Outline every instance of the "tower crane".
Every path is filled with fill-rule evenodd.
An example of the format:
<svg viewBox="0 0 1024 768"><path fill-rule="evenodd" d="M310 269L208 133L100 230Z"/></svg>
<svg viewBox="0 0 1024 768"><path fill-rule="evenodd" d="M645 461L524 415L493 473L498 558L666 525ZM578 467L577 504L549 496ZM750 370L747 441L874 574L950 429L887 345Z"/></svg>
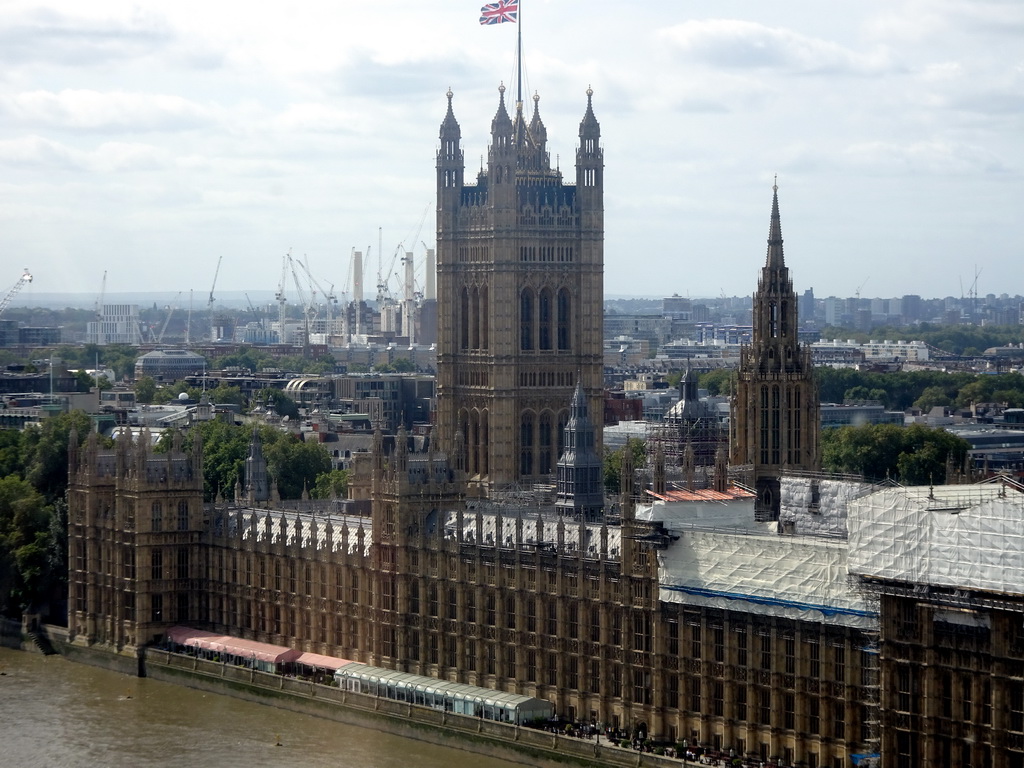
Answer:
<svg viewBox="0 0 1024 768"><path fill-rule="evenodd" d="M170 321L177 307L176 303L182 292L178 292L171 304L168 307L168 313L155 340L157 344L162 344L162 341Z"/></svg>
<svg viewBox="0 0 1024 768"><path fill-rule="evenodd" d="M103 309L107 276L107 272L105 269L101 283L101 289L96 302L95 312L97 328L96 341L98 345L106 345L106 335L103 328L103 321L104 313Z"/></svg>
<svg viewBox="0 0 1024 768"><path fill-rule="evenodd" d="M282 257L282 269L277 291L275 293L275 299L279 304L278 318L279 330L279 343L286 343L285 325L286 315L286 306L285 285L288 262L290 258L290 249L289 252Z"/></svg>
<svg viewBox="0 0 1024 768"><path fill-rule="evenodd" d="M33 277L26 267L23 273L6 294L0 302L0 315L2 315L19 291L27 284L32 282Z"/></svg>
<svg viewBox="0 0 1024 768"><path fill-rule="evenodd" d="M210 325L210 341L214 343L217 339L217 329L213 314L214 296L214 291L219 273L221 262L223 257L219 256L212 285L209 294L207 307L208 317Z"/></svg>
<svg viewBox="0 0 1024 768"><path fill-rule="evenodd" d="M333 332L333 305L337 304L337 297L334 290L334 284L329 284L329 290L325 291L319 281L315 278L310 269L308 263L308 257L300 264L312 286L321 293L324 299L326 307L327 332L328 338Z"/></svg>

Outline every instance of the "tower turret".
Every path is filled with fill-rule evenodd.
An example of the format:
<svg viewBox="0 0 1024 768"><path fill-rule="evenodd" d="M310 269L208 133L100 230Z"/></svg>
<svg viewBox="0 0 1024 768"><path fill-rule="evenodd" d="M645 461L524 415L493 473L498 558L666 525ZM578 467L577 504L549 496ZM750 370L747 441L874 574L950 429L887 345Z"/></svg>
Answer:
<svg viewBox="0 0 1024 768"><path fill-rule="evenodd" d="M751 345L742 350L737 389L733 404L732 433L732 464L751 465L756 494L755 515L759 520L777 520L779 515L779 478L786 469L816 471L820 469L819 430L819 406L809 348L799 345L797 300L784 258L777 185L775 183L766 259L753 300L753 335Z"/></svg>

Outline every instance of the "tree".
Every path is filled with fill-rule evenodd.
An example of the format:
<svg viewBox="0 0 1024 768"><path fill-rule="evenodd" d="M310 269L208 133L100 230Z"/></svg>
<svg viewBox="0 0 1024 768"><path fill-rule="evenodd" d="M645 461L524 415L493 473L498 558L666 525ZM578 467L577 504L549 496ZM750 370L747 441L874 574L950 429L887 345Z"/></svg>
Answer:
<svg viewBox="0 0 1024 768"><path fill-rule="evenodd" d="M316 479L315 485L311 492L312 498L321 499L344 498L347 496L347 490L349 475L348 470L332 470L325 473L321 473Z"/></svg>
<svg viewBox="0 0 1024 768"><path fill-rule="evenodd" d="M822 431L822 467L828 471L862 475L869 480L880 480L888 477L907 484L941 483L945 481L946 462L951 458L954 464L959 466L966 456L969 446L967 442L942 429L916 425L904 428L897 425L884 424L828 429Z"/></svg>
<svg viewBox="0 0 1024 768"><path fill-rule="evenodd" d="M152 377L144 376L136 381L134 388L136 399L138 403L148 404L152 403L157 390L155 381Z"/></svg>
<svg viewBox="0 0 1024 768"><path fill-rule="evenodd" d="M699 387L707 389L708 393L713 396L726 395L730 393L735 372L733 370L725 368L719 368L700 375L698 381Z"/></svg>
<svg viewBox="0 0 1024 768"><path fill-rule="evenodd" d="M306 443L293 436L284 436L274 444L265 448L269 472L277 481L279 493L283 499L295 499L300 498L304 489L309 490L315 488L319 476L331 471L331 462L329 454L319 443Z"/></svg>
<svg viewBox="0 0 1024 768"><path fill-rule="evenodd" d="M918 399L914 403L914 407L918 408L925 412L930 411L933 407L942 406L948 406L952 404L952 400L946 392L944 388L936 386L932 386L926 388Z"/></svg>
<svg viewBox="0 0 1024 768"><path fill-rule="evenodd" d="M621 468L623 456L627 450L632 452L633 466L638 469L646 464L646 442L641 439L628 438L626 444L618 449L612 450L605 448L604 455L604 485L607 492L613 494L619 493L621 486Z"/></svg>
<svg viewBox="0 0 1024 768"><path fill-rule="evenodd" d="M41 596L47 592L51 583L49 563L50 537L50 515L45 505L43 496L34 489L31 483L14 476L0 478L0 613L13 616L36 604Z"/></svg>
<svg viewBox="0 0 1024 768"><path fill-rule="evenodd" d="M91 420L83 411L72 411L47 418L41 425L27 428L22 435L22 452L26 478L42 494L48 503L64 496L68 483L68 450L70 435L73 429L77 431L79 443L83 442L93 427Z"/></svg>

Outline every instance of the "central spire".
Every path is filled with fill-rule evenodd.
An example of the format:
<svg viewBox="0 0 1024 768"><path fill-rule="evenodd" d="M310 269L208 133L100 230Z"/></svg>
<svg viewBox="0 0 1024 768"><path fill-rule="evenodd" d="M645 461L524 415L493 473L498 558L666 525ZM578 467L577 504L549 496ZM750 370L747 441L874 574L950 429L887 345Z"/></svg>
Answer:
<svg viewBox="0 0 1024 768"><path fill-rule="evenodd" d="M773 199L766 265L770 268L780 268L785 267L783 248L783 241L781 233L781 225L778 200L777 175L773 187Z"/></svg>

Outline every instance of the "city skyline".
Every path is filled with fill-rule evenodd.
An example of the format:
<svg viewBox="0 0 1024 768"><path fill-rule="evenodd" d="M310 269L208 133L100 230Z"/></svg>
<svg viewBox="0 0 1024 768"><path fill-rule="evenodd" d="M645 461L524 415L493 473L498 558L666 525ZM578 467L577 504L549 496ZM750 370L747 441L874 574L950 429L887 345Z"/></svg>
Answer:
<svg viewBox="0 0 1024 768"><path fill-rule="evenodd" d="M401 9L350 3L267 10L234 4L107 3L96 9L65 2L12 2L3 7L5 77L0 82L0 244L10 273L0 279L5 289L26 265L36 277L18 304L36 292L99 292L104 270L109 291L208 291L220 256L219 290L274 290L284 252L308 256L313 274L343 291L351 249L371 250L369 273L376 276L379 249L387 266L400 242L422 254L422 242L434 247L434 156L447 87L452 87L470 177L487 149L486 128L497 107L497 83L513 84L515 25L479 28L479 3L437 4ZM797 292L813 286L816 296L891 295L950 296L1024 291L1009 280L1022 242L1021 127L1023 66L1014 45L1024 24L1024 10L1008 2L868 3L823 14L807 2L772 9L739 2L717 4L712 12L694 3L649 3L615 15L612 3L592 2L586 8L529 0L522 13L528 95L540 93L540 110L551 136L552 164L571 170L579 115L591 86L607 152L606 284L618 294L650 296L652 275L680 274L666 294L749 296L765 245L763 203L778 172L788 259L799 275Z"/></svg>

